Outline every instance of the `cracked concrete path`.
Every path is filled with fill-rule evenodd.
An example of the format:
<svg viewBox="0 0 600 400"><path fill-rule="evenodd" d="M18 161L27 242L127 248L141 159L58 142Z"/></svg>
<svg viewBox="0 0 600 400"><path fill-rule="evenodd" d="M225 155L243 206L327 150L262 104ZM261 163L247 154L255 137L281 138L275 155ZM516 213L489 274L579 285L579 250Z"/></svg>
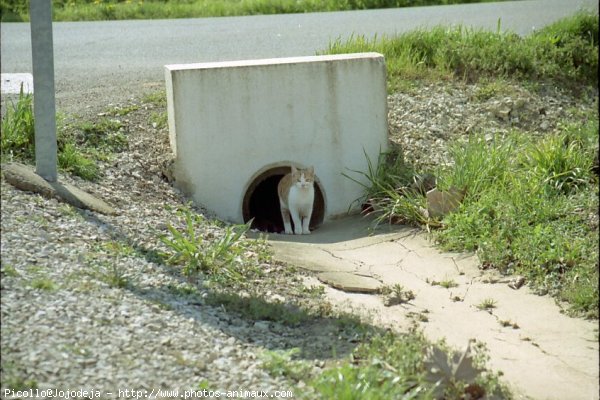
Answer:
<svg viewBox="0 0 600 400"><path fill-rule="evenodd" d="M444 253L434 248L423 232L405 227L380 226L376 231L370 228L373 222L358 215L326 224L312 234L299 236L269 234L269 240L277 259L316 272L316 277L307 279L306 285L325 285L326 297L339 309L359 313L370 318L374 323L403 330L417 321L431 340L445 339L452 347L463 349L471 338L486 343L490 357L489 367L504 372L504 379L513 389L519 399L591 400L599 398L599 363L598 322L565 316L551 297L535 295L526 285L517 290L508 287L509 280L496 273L479 270L477 257L471 254ZM412 291L416 296L411 302L385 307L381 296L374 293L373 286L400 284L406 290ZM495 308L482 312L477 306L487 299L495 301ZM344 291L344 276L352 276L352 285ZM333 272L340 273L340 282L336 281ZM369 289L361 290L361 278Z"/></svg>

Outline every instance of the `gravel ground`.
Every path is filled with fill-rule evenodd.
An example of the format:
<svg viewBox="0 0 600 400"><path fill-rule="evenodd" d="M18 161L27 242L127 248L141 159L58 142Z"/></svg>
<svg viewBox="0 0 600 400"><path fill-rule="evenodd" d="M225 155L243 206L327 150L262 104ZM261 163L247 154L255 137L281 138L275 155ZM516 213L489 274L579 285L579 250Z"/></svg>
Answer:
<svg viewBox="0 0 600 400"><path fill-rule="evenodd" d="M1 254L2 268L1 299L2 389L30 388L72 390L83 389L101 391L101 398L118 398L118 390L141 390L149 396L152 390L265 390L292 390L296 398L307 394L302 382L296 384L268 374L261 366L263 350L287 350L298 346L303 358L311 360L317 369L324 366L333 347L339 357L347 355L354 345L351 331L345 331L335 320L310 317L295 326L254 318L209 304L210 289L202 286L190 291L190 284L174 268L163 265L153 254L162 247L158 237L176 217L173 209L186 202L168 182L168 136L166 128L151 124L150 114L164 112L164 106L131 100L141 108L119 118L129 142L128 149L101 163L103 177L97 184L64 175L60 178L104 199L120 211L117 216L105 216L75 209L60 202L16 190L2 179ZM448 162L448 144L478 130L488 135L503 134L516 127L542 135L558 128L560 119L597 108L598 92L574 95L553 86L534 91L518 86L468 85L450 82L421 85L410 92L389 95L390 140L401 145L409 161L425 168ZM255 291L270 303L284 302L302 291L301 272L291 273L287 267L263 261L264 278L256 283ZM326 307L317 297L297 296L309 306ZM219 229L207 225L205 234L219 234ZM95 110L94 114L103 114L107 110Z"/></svg>

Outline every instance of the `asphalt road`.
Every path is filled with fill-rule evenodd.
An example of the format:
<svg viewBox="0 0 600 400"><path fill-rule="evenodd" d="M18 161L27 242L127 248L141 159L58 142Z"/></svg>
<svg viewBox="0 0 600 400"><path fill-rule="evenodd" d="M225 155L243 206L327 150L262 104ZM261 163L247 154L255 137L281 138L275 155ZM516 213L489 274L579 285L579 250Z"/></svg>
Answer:
<svg viewBox="0 0 600 400"><path fill-rule="evenodd" d="M496 30L499 20L502 28L523 35L563 17L570 15L582 7L598 12L597 0L532 0L490 3L342 12L192 19L91 22L58 22L53 25L56 85L58 108L67 111L77 111L81 108L121 101L162 85L164 81L164 65L169 64L311 55L326 48L330 41L355 35L375 36L391 35L421 27L460 24L477 28ZM1 35L1 73L31 72L31 44L29 23L1 23L0 27Z"/></svg>

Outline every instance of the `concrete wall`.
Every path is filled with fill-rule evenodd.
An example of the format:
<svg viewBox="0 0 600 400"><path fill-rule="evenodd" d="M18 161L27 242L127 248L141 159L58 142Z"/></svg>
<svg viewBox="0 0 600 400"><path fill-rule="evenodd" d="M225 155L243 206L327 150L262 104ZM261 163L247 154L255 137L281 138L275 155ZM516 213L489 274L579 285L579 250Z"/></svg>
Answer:
<svg viewBox="0 0 600 400"><path fill-rule="evenodd" d="M362 187L341 175L350 169L366 171L367 163L363 149L374 162L387 147L387 116L385 64L383 56L376 53L353 54L177 65L165 65L169 125L171 145L176 157L175 174L176 184L196 201L228 221L242 223L242 200L253 179L269 168L284 165L313 166L325 193L325 220L347 212L352 202L362 195Z"/></svg>

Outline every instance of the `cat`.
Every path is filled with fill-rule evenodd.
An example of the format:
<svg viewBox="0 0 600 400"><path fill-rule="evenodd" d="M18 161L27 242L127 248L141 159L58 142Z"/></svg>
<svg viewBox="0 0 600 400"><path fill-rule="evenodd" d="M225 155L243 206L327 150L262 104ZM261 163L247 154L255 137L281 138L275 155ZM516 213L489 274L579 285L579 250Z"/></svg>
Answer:
<svg viewBox="0 0 600 400"><path fill-rule="evenodd" d="M284 225L284 232L287 234L310 234L309 226L313 210L314 194L314 167L310 167L305 169L298 169L292 165L291 171L281 179L278 185L278 192L280 203L280 209ZM290 215L293 222L294 229L292 232L292 226L290 220Z"/></svg>

